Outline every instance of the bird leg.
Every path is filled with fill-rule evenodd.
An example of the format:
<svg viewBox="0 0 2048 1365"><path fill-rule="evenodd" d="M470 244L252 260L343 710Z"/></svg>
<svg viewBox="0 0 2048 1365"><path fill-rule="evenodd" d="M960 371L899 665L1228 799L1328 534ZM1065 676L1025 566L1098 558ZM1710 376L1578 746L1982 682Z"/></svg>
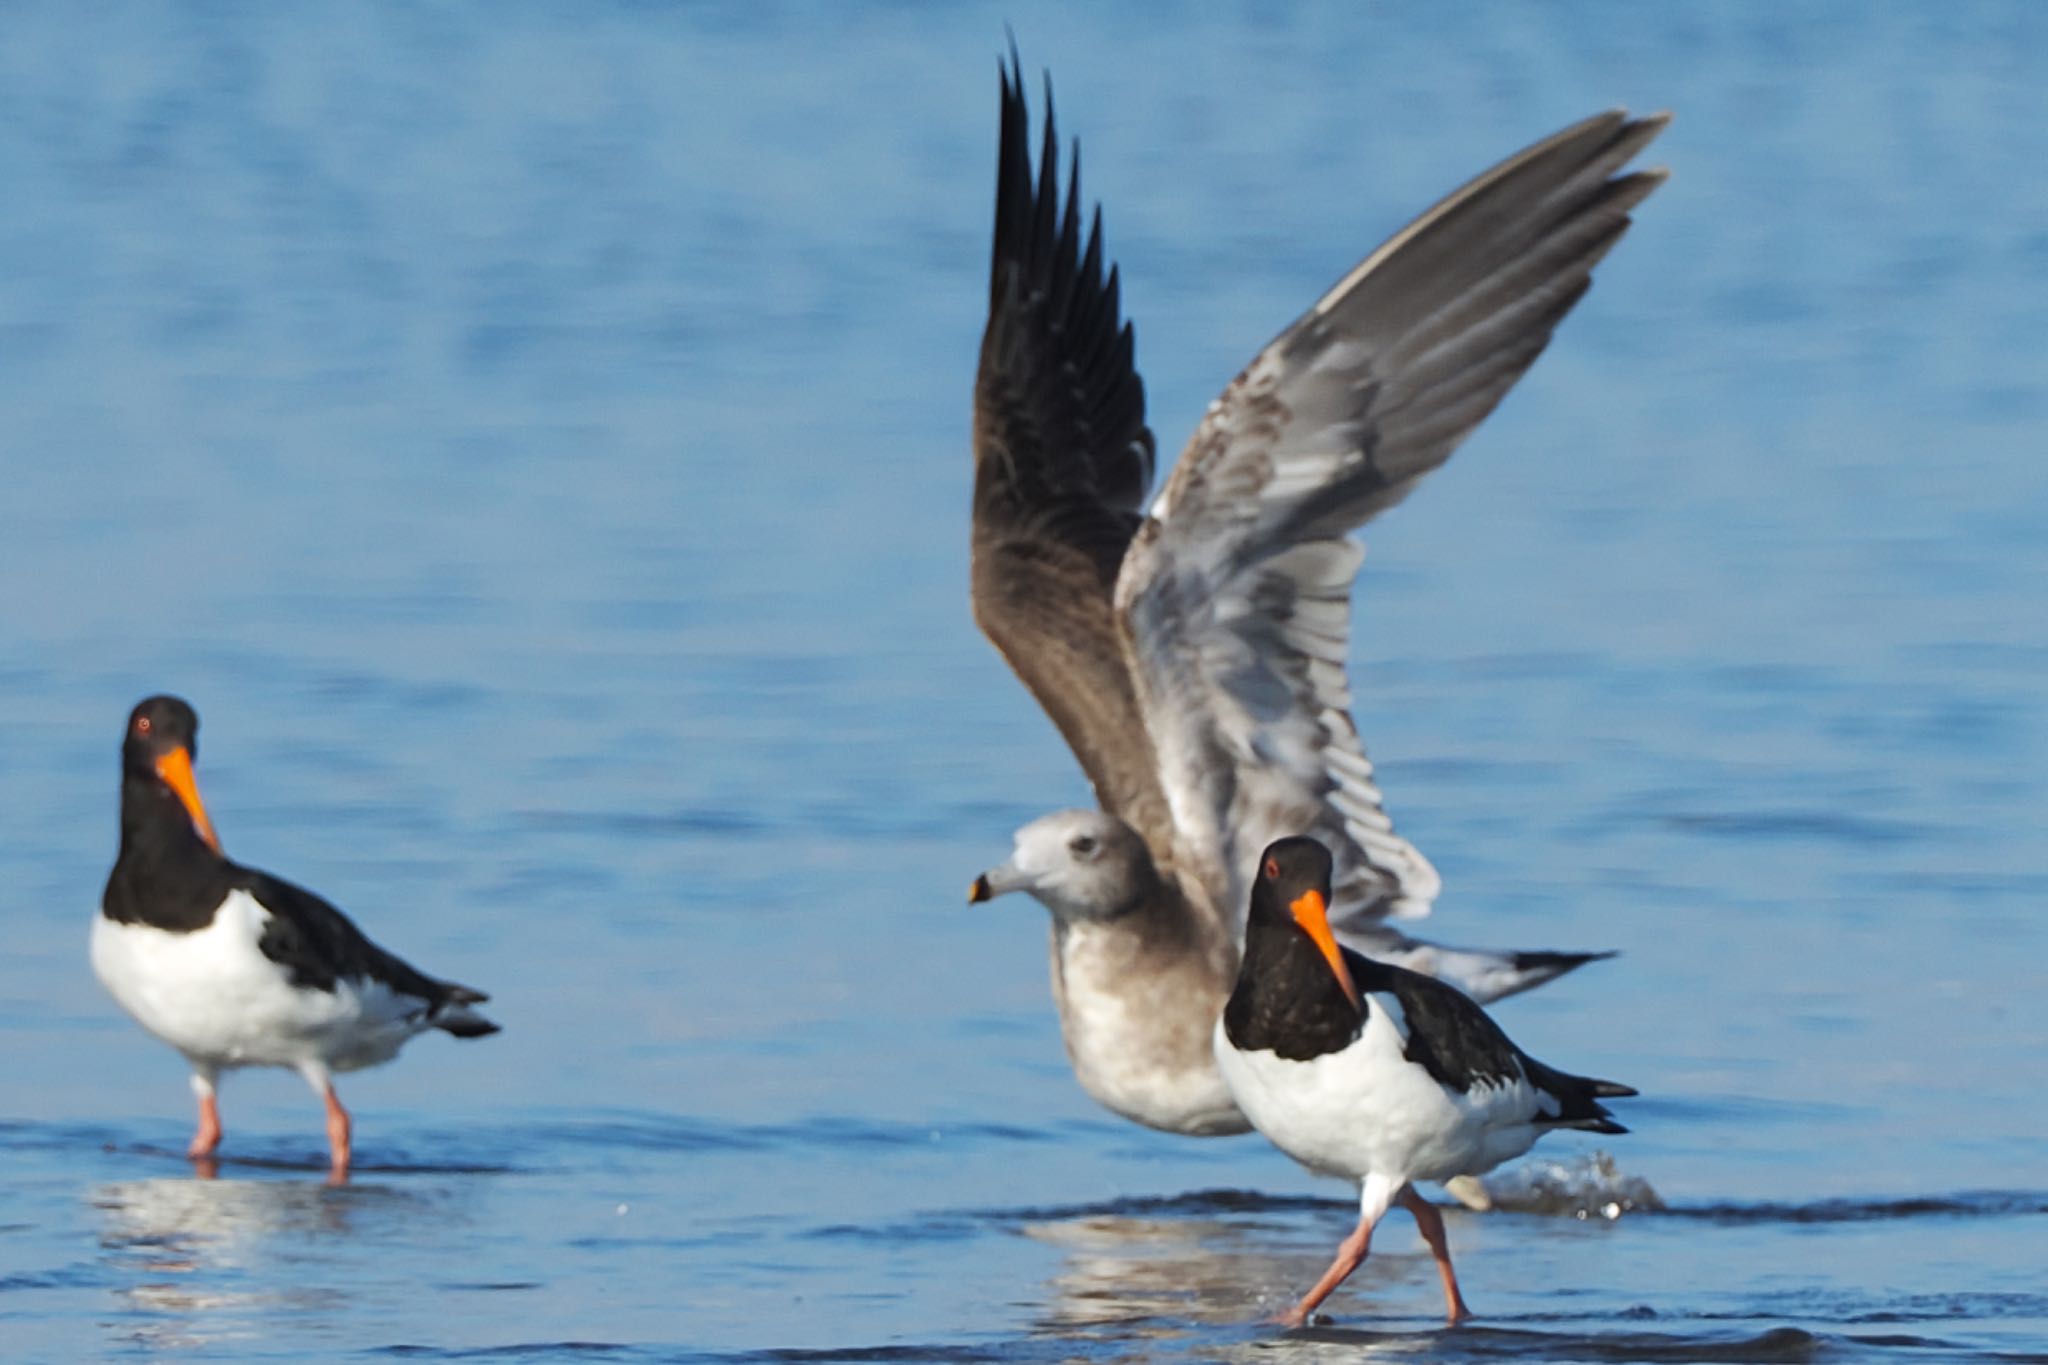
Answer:
<svg viewBox="0 0 2048 1365"><path fill-rule="evenodd" d="M342 1105L332 1085L328 1084L322 1090L327 1116L327 1133L331 1153L330 1184L338 1185L347 1184L352 1157L351 1142L352 1127L350 1116Z"/></svg>
<svg viewBox="0 0 2048 1365"><path fill-rule="evenodd" d="M195 1062L190 1082L199 1106L198 1125L186 1155L198 1165L201 1178L213 1178L217 1173L217 1163L211 1160L220 1145L223 1133L218 1110L216 1091L217 1069L203 1063Z"/></svg>
<svg viewBox="0 0 2048 1365"><path fill-rule="evenodd" d="M1272 1321L1290 1328L1304 1326L1314 1311L1367 1257L1374 1228L1405 1184L1376 1173L1365 1176L1360 1185L1360 1219L1355 1229L1340 1245L1336 1257L1316 1285L1293 1307Z"/></svg>
<svg viewBox="0 0 2048 1365"><path fill-rule="evenodd" d="M188 1157L196 1161L210 1158L220 1145L223 1133L219 1116L216 1096L209 1090L199 1096L199 1115L198 1126L187 1152Z"/></svg>
<svg viewBox="0 0 2048 1365"><path fill-rule="evenodd" d="M1274 1319L1277 1324L1290 1328L1297 1328L1306 1324L1310 1315L1367 1257L1374 1221L1373 1216L1362 1216L1355 1230L1342 1242L1332 1263L1313 1288L1289 1310Z"/></svg>
<svg viewBox="0 0 2048 1365"><path fill-rule="evenodd" d="M1413 1215L1437 1265L1445 1294L1448 1325L1455 1326L1470 1318L1472 1314L1462 1298L1449 1253L1445 1226L1441 1211L1419 1195L1411 1185L1404 1187L1397 1201Z"/></svg>

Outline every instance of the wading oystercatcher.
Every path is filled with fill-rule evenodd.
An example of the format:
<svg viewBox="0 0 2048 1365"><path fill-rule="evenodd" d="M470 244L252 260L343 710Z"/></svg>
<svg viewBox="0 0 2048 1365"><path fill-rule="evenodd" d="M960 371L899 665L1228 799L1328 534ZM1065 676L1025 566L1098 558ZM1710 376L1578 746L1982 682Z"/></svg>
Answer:
<svg viewBox="0 0 2048 1365"><path fill-rule="evenodd" d="M1252 888L1244 954L1236 985L1214 1029L1218 1065L1244 1114L1282 1151L1313 1170L1357 1181L1360 1185L1361 1219L1319 1282L1279 1320L1296 1327L1365 1259L1375 1224L1397 1201L1415 1216L1441 1275L1450 1322L1469 1317L1453 1271L1442 1216L1409 1182L1479 1175L1525 1152L1546 1132L1567 1127L1614 1135L1626 1132L1599 1101L1637 1093L1627 1086L1558 1072L1521 1051L1472 999L1436 980L1344 950L1328 925L1333 860L1312 837L1278 840L1263 853Z"/></svg>
<svg viewBox="0 0 2048 1365"><path fill-rule="evenodd" d="M279 1065L296 1070L325 1102L333 1179L346 1180L351 1160L351 1121L333 1089L332 1074L390 1061L410 1038L432 1028L470 1039L499 1031L471 1008L489 998L477 990L426 976L372 942L336 908L312 892L226 858L199 797L193 773L198 719L192 707L176 697L154 696L138 704L130 715L123 744L120 847L93 930L91 952L95 973L121 1006L151 1033L182 1052L191 1067L200 1120L188 1152L208 1174L222 1135L215 1092L223 1068Z"/></svg>

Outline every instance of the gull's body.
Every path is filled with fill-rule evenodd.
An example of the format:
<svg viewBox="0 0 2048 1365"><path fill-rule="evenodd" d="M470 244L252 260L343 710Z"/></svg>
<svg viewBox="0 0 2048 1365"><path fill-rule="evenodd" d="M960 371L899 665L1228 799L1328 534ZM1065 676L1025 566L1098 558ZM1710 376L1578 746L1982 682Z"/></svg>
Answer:
<svg viewBox="0 0 2048 1365"><path fill-rule="evenodd" d="M1663 122L1600 114L1520 153L1456 192L1373 253L1263 350L1210 406L1163 490L1146 506L1156 455L1113 266L1105 274L1099 220L1083 231L1076 178L1061 196L1051 115L1034 179L1020 72L1005 73L990 309L976 386L972 594L977 622L1054 720L1091 782L1100 810L1057 812L1019 830L1013 858L976 881L975 899L1026 890L1052 910L1052 975L1065 1043L1084 1089L1108 1108L1149 1126L1191 1134L1246 1129L1216 1070L1208 1034L1236 973L1247 875L1263 845L1283 834L1310 832L1334 850L1338 928L1359 951L1441 977L1485 1001L1530 988L1602 954L1453 949L1406 937L1382 921L1427 913L1440 885L1431 864L1393 829L1348 708L1349 595L1363 549L1347 536L1441 463L1532 363L1660 173L1623 171Z"/></svg>

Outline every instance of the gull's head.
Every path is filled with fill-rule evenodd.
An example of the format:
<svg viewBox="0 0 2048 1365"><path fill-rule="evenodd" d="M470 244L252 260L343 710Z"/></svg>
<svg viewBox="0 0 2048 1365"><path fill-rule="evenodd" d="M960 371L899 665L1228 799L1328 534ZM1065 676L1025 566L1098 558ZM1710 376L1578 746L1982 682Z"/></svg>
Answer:
<svg viewBox="0 0 2048 1365"><path fill-rule="evenodd" d="M1138 833L1120 819L1103 811L1074 809L1056 812L1036 819L1015 832L1012 858L980 875L970 888L969 901L976 904L1013 891L1025 891L1046 906L1060 922L1112 920L1138 907L1155 889L1158 879L1149 853Z"/></svg>

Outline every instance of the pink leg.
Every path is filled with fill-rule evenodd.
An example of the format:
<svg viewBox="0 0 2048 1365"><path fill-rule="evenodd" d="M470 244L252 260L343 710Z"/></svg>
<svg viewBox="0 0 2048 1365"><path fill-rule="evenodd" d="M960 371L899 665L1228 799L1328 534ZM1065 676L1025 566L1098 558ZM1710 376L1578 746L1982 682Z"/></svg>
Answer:
<svg viewBox="0 0 2048 1365"><path fill-rule="evenodd" d="M327 1113L327 1133L331 1153L330 1184L339 1185L347 1183L352 1158L351 1141L352 1127L350 1117L330 1083L322 1091Z"/></svg>
<svg viewBox="0 0 2048 1365"><path fill-rule="evenodd" d="M1314 1311L1367 1257L1373 1230L1406 1182L1375 1173L1365 1176L1360 1185L1360 1218L1357 1227L1340 1245L1335 1259L1315 1286L1289 1310L1273 1320L1282 1325L1295 1328L1304 1325Z"/></svg>
<svg viewBox="0 0 2048 1365"><path fill-rule="evenodd" d="M1355 1229L1341 1244L1334 1260L1313 1288L1289 1310L1274 1320L1279 1324L1291 1328L1303 1326L1311 1314L1367 1257L1374 1222L1372 1218L1363 1216Z"/></svg>
<svg viewBox="0 0 2048 1365"><path fill-rule="evenodd" d="M1446 1298L1448 1324L1455 1326L1473 1316L1462 1297L1449 1254L1445 1227L1441 1212L1415 1192L1412 1186L1405 1186L1397 1201L1413 1215L1437 1265Z"/></svg>
<svg viewBox="0 0 2048 1365"><path fill-rule="evenodd" d="M223 1133L215 1094L209 1090L198 1095L199 1111L198 1127L188 1149L187 1156L197 1162L212 1157L220 1145Z"/></svg>

